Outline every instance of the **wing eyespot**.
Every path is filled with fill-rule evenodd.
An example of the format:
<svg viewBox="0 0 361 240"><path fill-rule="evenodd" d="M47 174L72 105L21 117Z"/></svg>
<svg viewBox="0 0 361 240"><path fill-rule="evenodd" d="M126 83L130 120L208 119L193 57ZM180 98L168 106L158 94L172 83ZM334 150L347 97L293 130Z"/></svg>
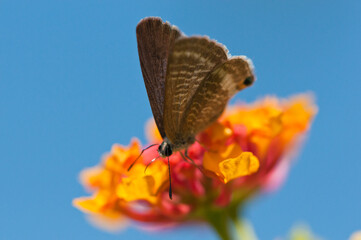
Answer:
<svg viewBox="0 0 361 240"><path fill-rule="evenodd" d="M249 86L253 84L254 80L254 77L252 76L248 77L243 81L243 83L245 86Z"/></svg>

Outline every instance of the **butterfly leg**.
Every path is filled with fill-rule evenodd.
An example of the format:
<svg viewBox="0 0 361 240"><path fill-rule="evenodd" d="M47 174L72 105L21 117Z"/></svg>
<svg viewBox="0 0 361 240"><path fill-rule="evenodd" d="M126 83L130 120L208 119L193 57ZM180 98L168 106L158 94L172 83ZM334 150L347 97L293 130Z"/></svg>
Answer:
<svg viewBox="0 0 361 240"><path fill-rule="evenodd" d="M130 166L127 171L131 171L130 170L134 165L140 157L141 157L145 150L146 150L156 145L160 145L158 144L153 144L149 146L142 150L140 154L133 162Z"/></svg>
<svg viewBox="0 0 361 240"><path fill-rule="evenodd" d="M146 172L147 168L156 160L161 156L159 156L155 158L150 161L147 165L144 171L145 174Z"/></svg>
<svg viewBox="0 0 361 240"><path fill-rule="evenodd" d="M186 149L184 154L187 159L191 161L193 165L197 166L194 161L194 160L189 157L188 153L188 149Z"/></svg>
<svg viewBox="0 0 361 240"><path fill-rule="evenodd" d="M181 151L179 152L184 161L191 164L195 165L195 163L193 162L189 162L189 161L184 155Z"/></svg>
<svg viewBox="0 0 361 240"><path fill-rule="evenodd" d="M169 198L172 199L172 194L171 179L171 172L169 160L169 156L168 158L168 163L169 177Z"/></svg>
<svg viewBox="0 0 361 240"><path fill-rule="evenodd" d="M186 149L184 154L184 156L182 152L180 152L181 155L184 160L189 163L189 160L191 164L198 168L198 170L199 170L203 173L202 169L194 162L194 160L189 157L188 153L188 149Z"/></svg>

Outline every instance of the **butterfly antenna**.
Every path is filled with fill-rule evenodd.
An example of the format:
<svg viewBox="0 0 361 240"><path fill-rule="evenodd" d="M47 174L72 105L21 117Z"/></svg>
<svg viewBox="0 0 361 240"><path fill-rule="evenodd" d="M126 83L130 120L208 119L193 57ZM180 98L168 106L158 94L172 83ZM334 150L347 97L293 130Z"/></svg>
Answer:
<svg viewBox="0 0 361 240"><path fill-rule="evenodd" d="M130 170L134 165L137 161L142 155L144 151L154 146L158 145L160 144L153 144L149 146L144 149L143 148L140 154L133 162L130 166L127 171L131 171Z"/></svg>
<svg viewBox="0 0 361 240"><path fill-rule="evenodd" d="M169 156L168 159L168 163L169 177L169 185L170 183L169 188L169 198L172 199L172 194L171 179L171 172L169 160Z"/></svg>
<svg viewBox="0 0 361 240"><path fill-rule="evenodd" d="M144 171L145 174L147 169L151 164L152 163L160 157L161 156L159 156L155 158L150 161L147 165Z"/></svg>

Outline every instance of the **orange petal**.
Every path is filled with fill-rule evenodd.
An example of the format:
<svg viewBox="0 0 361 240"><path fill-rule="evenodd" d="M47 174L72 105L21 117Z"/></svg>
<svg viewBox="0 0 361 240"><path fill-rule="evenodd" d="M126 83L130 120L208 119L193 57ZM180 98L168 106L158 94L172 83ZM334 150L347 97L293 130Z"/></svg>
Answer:
<svg viewBox="0 0 361 240"><path fill-rule="evenodd" d="M83 197L77 198L73 200L73 205L79 209L86 212L97 213L101 213L104 206L109 202L110 198L110 193L107 191L100 191L91 197Z"/></svg>
<svg viewBox="0 0 361 240"><path fill-rule="evenodd" d="M205 132L209 135L212 136L212 141L221 141L225 139L232 135L232 130L229 128L218 122L214 122Z"/></svg>
<svg viewBox="0 0 361 240"><path fill-rule="evenodd" d="M141 151L140 150L141 148L138 140L136 139L132 139L132 141L129 146L123 146L118 144L114 144L112 147L111 153L106 156L104 160L104 162L105 168L109 169L118 173L122 173L126 174L128 168L133 161L139 156Z"/></svg>
<svg viewBox="0 0 361 240"><path fill-rule="evenodd" d="M313 102L313 99L311 95L302 95L294 98L285 106L285 110L282 119L285 129L297 132L302 132L308 130L312 119L317 112L317 108Z"/></svg>
<svg viewBox="0 0 361 240"><path fill-rule="evenodd" d="M224 183L228 183L227 182L236 178L245 176L254 173L258 170L259 166L259 162L258 158L254 156L251 152L244 152L235 158L230 158L225 160L220 163L219 164L219 168L221 172L224 177Z"/></svg>
<svg viewBox="0 0 361 240"><path fill-rule="evenodd" d="M155 122L153 118L152 118L147 121L145 129L146 129L145 131L146 137L149 142L154 143L162 142L163 140L159 132Z"/></svg>
<svg viewBox="0 0 361 240"><path fill-rule="evenodd" d="M110 172L98 166L88 168L81 171L80 176L80 180L82 184L88 188L92 189L99 188L106 188L110 186L111 182L111 176Z"/></svg>

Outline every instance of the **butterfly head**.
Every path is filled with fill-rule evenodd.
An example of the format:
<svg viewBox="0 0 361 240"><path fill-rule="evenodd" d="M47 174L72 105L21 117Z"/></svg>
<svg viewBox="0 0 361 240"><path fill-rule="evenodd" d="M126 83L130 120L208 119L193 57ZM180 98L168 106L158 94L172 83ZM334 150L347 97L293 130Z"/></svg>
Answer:
<svg viewBox="0 0 361 240"><path fill-rule="evenodd" d="M254 68L253 64L251 60L244 56L240 56L237 60L243 61L242 62L244 67L241 69L244 71L240 72L239 72L238 76L241 78L237 85L237 90L241 90L246 88L252 85L255 81Z"/></svg>
<svg viewBox="0 0 361 240"><path fill-rule="evenodd" d="M159 155L164 158L167 157L171 156L173 152L172 149L172 145L170 141L165 137L163 141L159 146L158 151Z"/></svg>

